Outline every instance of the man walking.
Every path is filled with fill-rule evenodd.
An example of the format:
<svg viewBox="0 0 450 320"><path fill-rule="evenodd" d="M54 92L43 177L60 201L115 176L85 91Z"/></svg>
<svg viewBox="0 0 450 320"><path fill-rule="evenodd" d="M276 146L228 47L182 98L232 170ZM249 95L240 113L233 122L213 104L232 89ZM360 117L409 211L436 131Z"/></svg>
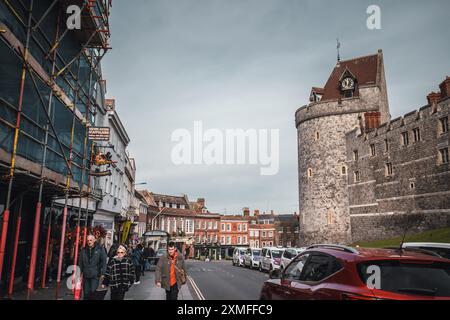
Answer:
<svg viewBox="0 0 450 320"><path fill-rule="evenodd" d="M166 291L166 300L177 300L179 290L184 283L186 276L185 262L182 254L179 254L175 246L175 243L171 241L168 245L167 254L162 256L159 260L156 267L155 276L155 280L156 286L164 288Z"/></svg>
<svg viewBox="0 0 450 320"><path fill-rule="evenodd" d="M96 238L92 235L87 236L87 246L81 250L79 266L81 272L83 276L83 285L84 299L89 300L93 299L93 294L99 286L100 279L104 274L106 270L106 266L107 260L105 249L96 243Z"/></svg>

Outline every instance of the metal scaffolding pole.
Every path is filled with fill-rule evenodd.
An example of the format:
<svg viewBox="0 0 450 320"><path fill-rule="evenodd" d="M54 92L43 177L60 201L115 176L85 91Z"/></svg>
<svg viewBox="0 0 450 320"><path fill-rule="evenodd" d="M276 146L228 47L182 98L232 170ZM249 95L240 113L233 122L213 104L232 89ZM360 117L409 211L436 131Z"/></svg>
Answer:
<svg viewBox="0 0 450 320"><path fill-rule="evenodd" d="M21 196L20 201L17 220L15 239L14 241L13 256L12 260L11 267L10 279L8 289L8 297L12 297L14 285L15 271L18 247L19 239L21 224L23 200L23 196Z"/></svg>
<svg viewBox="0 0 450 320"><path fill-rule="evenodd" d="M86 126L84 143L83 152L83 161L81 178L81 182L79 192L79 197L80 195L79 202L77 219L76 236L75 244L74 261L73 265L78 266L79 243L80 237L80 221L81 217L82 197L82 190L86 168L86 162L88 139L88 126ZM90 71L89 82L88 99L86 111L86 118L89 122L90 114L91 95L92 75L92 68ZM73 276L73 283L74 299L77 300L81 297L80 296L78 288L77 273L75 272ZM90 190L88 188L88 195L86 199L89 199L90 194ZM81 89L81 86L78 88ZM89 180L89 174L88 177Z"/></svg>
<svg viewBox="0 0 450 320"><path fill-rule="evenodd" d="M52 200L51 204L49 216L48 227L47 231L46 242L44 260L43 270L42 275L42 279L41 288L45 288L46 280L47 269L49 250L50 238L51 234L52 224L53 206L54 202Z"/></svg>
<svg viewBox="0 0 450 320"><path fill-rule="evenodd" d="M3 217L3 224L1 236L0 241L0 281L2 276L4 258L5 254L5 248L7 236L8 226L10 211L10 203L13 184L14 179L15 161L17 150L20 127L23 102L24 91L27 66L27 61L29 53L29 49L31 30L31 24L33 5L33 0L30 0L30 7L28 11L28 24L27 31L26 42L24 50L24 60L22 70L21 78L19 99L16 120L16 125L14 133L14 137L13 148L11 155L11 162L9 180L7 195L6 200L5 209Z"/></svg>
<svg viewBox="0 0 450 320"><path fill-rule="evenodd" d="M41 215L42 201L44 181L42 179L39 188L38 201L36 207L36 211L34 229L32 246L32 250L30 262L30 266L27 285L28 293L27 297L31 298L34 288L35 273L37 256L38 246L40 227L40 219ZM43 153L41 173L41 179L45 178L44 177L44 170L46 165L49 131L49 122L45 126L45 133ZM49 97L48 109L48 113L51 114L52 106L53 95L53 91L51 91ZM56 39L59 33L60 15L58 15L56 30ZM54 72L56 65L56 54L54 54L53 59L52 68L52 72ZM50 11L54 4L49 8L44 16ZM42 17L40 23L43 19Z"/></svg>
<svg viewBox="0 0 450 320"><path fill-rule="evenodd" d="M62 265L63 261L64 249L64 244L66 229L68 210L68 197L71 185L71 181L73 176L68 174L66 182L66 194L64 207L63 212L62 230L60 244L60 249L58 261L57 281L56 292L56 299L59 299L59 292L61 285ZM71 167L73 156L73 144L74 136L75 118L76 120L75 114L73 116L71 132L71 138L69 150L69 167Z"/></svg>

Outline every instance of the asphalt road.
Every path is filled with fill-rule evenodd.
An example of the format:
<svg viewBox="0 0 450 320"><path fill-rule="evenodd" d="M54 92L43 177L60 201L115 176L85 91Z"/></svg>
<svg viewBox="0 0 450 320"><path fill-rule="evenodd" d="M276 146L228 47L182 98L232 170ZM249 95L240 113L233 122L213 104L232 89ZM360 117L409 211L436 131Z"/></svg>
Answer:
<svg viewBox="0 0 450 320"><path fill-rule="evenodd" d="M192 277L193 283L189 284L193 298L197 300L199 295L193 287L197 287L205 300L255 300L259 299L260 292L263 284L269 277L267 273L262 273L257 270L251 270L247 268L233 266L231 261L216 261L206 262L194 260L188 260L186 264L188 276Z"/></svg>

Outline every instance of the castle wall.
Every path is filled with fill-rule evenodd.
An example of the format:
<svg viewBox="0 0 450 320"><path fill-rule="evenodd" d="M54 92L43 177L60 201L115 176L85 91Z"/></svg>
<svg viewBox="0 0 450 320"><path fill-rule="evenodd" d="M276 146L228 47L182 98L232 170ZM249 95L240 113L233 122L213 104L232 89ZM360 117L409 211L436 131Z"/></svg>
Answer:
<svg viewBox="0 0 450 320"><path fill-rule="evenodd" d="M450 99L446 98L435 107L427 106L384 124L372 132L360 134L359 129L348 133L346 138L348 174L348 195L352 242L373 240L398 236L403 234L405 227L409 227L411 232L417 232L425 230L450 226L450 169L449 164L440 164L439 148L449 147L449 134L441 134L439 119L449 115ZM409 145L404 147L402 139L402 132L409 132ZM420 141L415 142L413 132L414 128L419 128L421 137ZM392 164L393 174L388 176L386 166L387 162ZM358 162L354 160L353 150L358 150L359 157ZM355 182L355 171L360 171L360 182ZM371 144L375 145L375 156L371 155ZM389 141L389 151L385 150L385 139Z"/></svg>
<svg viewBox="0 0 450 320"><path fill-rule="evenodd" d="M296 121L298 133L299 194L301 215L300 224L300 239L301 245L307 245L315 243L351 243L351 230L349 212L349 203L347 189L347 158L346 133L359 126L360 120L364 113L370 111L379 111L378 105L380 92L378 87L370 87L360 88L359 97L344 99L340 101L330 101L314 103L299 109L296 114ZM308 176L310 169L313 175ZM342 173L343 166L346 172Z"/></svg>

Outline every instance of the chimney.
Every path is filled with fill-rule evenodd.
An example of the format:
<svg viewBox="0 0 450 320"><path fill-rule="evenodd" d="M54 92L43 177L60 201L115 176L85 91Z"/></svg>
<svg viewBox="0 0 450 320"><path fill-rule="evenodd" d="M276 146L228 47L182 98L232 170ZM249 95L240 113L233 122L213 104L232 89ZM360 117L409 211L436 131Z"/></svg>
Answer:
<svg viewBox="0 0 450 320"><path fill-rule="evenodd" d="M440 89L440 95L441 99L447 98L449 96L450 92L450 77L447 76L445 80L439 85Z"/></svg>
<svg viewBox="0 0 450 320"><path fill-rule="evenodd" d="M274 214L274 210L271 210L271 213L269 214L273 215Z"/></svg>
<svg viewBox="0 0 450 320"><path fill-rule="evenodd" d="M380 125L381 113L379 112L367 112L364 114L365 122L365 132L368 132L373 130L379 127Z"/></svg>
<svg viewBox="0 0 450 320"><path fill-rule="evenodd" d="M202 209L205 205L205 199L203 198L198 198L197 201L198 204Z"/></svg>
<svg viewBox="0 0 450 320"><path fill-rule="evenodd" d="M259 211L260 210L256 209L254 211L254 216L257 216L255 217L259 216Z"/></svg>
<svg viewBox="0 0 450 320"><path fill-rule="evenodd" d="M250 209L248 207L244 207L243 210L244 217L245 216L250 216Z"/></svg>
<svg viewBox="0 0 450 320"><path fill-rule="evenodd" d="M441 98L441 94L439 93L431 92L431 93L427 95L428 104L431 105L435 105Z"/></svg>
<svg viewBox="0 0 450 320"><path fill-rule="evenodd" d="M106 109L110 111L114 111L115 109L115 99L107 99L105 100L106 102Z"/></svg>

